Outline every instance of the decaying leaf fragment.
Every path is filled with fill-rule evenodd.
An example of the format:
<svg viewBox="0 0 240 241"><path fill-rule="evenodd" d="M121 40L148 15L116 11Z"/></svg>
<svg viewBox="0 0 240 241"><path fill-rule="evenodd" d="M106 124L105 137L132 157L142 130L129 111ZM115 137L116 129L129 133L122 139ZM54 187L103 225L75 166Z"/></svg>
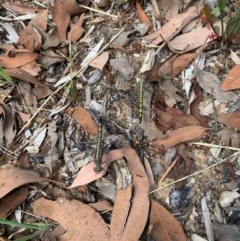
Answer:
<svg viewBox="0 0 240 241"><path fill-rule="evenodd" d="M227 91L231 90L240 89L240 64L239 64L235 66L229 71L229 72L228 76L223 80L223 85L222 83L221 90L223 91Z"/></svg>
<svg viewBox="0 0 240 241"><path fill-rule="evenodd" d="M190 125L192 126L188 126L180 128L179 128L169 133L166 138L162 139L154 140L151 142L152 147L158 152L162 150L163 148L167 149L166 148L172 147L180 143L196 139L197 138L201 137L201 136L208 128L203 127L198 125Z"/></svg>

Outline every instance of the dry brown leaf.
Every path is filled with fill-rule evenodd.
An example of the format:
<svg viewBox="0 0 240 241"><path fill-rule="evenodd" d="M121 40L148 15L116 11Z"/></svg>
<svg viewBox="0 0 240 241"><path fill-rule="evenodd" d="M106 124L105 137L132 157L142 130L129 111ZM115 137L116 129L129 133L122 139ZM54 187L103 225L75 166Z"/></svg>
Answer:
<svg viewBox="0 0 240 241"><path fill-rule="evenodd" d="M25 71L32 75L33 76L37 76L41 70L41 69L40 65L35 61L33 61L28 64L21 67L20 68Z"/></svg>
<svg viewBox="0 0 240 241"><path fill-rule="evenodd" d="M13 68L15 69L5 69L5 73L12 77L16 78L16 79L25 81L36 85L43 86L43 85L38 79L27 72L25 70L21 69L17 69Z"/></svg>
<svg viewBox="0 0 240 241"><path fill-rule="evenodd" d="M198 83L199 82L196 82L193 87L193 91L195 95L195 99L190 105L190 111L191 115L192 115L199 121L200 125L205 126L203 127L208 127L208 124L209 118L206 116L201 115L199 109L199 103L202 101L203 97L202 91Z"/></svg>
<svg viewBox="0 0 240 241"><path fill-rule="evenodd" d="M88 0L84 0L76 2L75 0L64 0L66 1L60 0L56 0L54 1L53 16L53 20L57 26L58 31L59 35L59 39L62 41L66 40L67 33L67 29L70 21L71 16L85 12L85 9L84 9L79 6L79 3L83 5L88 5L90 1Z"/></svg>
<svg viewBox="0 0 240 241"><path fill-rule="evenodd" d="M107 51L102 53L98 56L92 61L91 62L89 65L100 70L101 71L103 71L103 69L109 58L109 51L108 53Z"/></svg>
<svg viewBox="0 0 240 241"><path fill-rule="evenodd" d="M218 118L218 121L226 125L236 129L240 130L240 111L236 111L236 112L229 114L226 115Z"/></svg>
<svg viewBox="0 0 240 241"><path fill-rule="evenodd" d="M216 99L220 102L228 103L229 102L238 100L238 96L234 93L230 91L228 92L222 92L220 88L221 83L217 76L209 72L204 71L199 69L197 69L196 74L196 78L201 88L207 93L211 94Z"/></svg>
<svg viewBox="0 0 240 241"><path fill-rule="evenodd" d="M37 87L33 88L33 92L35 96L36 96L38 100L40 100L52 94L53 91L47 86L35 86Z"/></svg>
<svg viewBox="0 0 240 241"><path fill-rule="evenodd" d="M106 200L100 200L100 201L93 203L89 203L89 207L90 206L96 210L96 211L101 212L109 210L110 210L114 207Z"/></svg>
<svg viewBox="0 0 240 241"><path fill-rule="evenodd" d="M227 76L223 81L221 88L222 91L227 91L231 90L240 89L240 65L236 65L230 70L228 75Z"/></svg>
<svg viewBox="0 0 240 241"><path fill-rule="evenodd" d="M172 58L168 59L162 63L157 64L150 70L146 72L146 77L147 81L152 82L161 80L166 79L171 79L181 73L194 59L199 53L187 53L181 55L170 57Z"/></svg>
<svg viewBox="0 0 240 241"><path fill-rule="evenodd" d="M3 114L3 138L4 136L6 146L10 145L13 141L15 137L17 131L16 129L16 125L15 121L14 114L10 108L5 104L4 103L0 103L1 108L2 106Z"/></svg>
<svg viewBox="0 0 240 241"><path fill-rule="evenodd" d="M73 42L77 41L82 35L84 31L83 26L82 28L84 17L86 15L82 14L81 15L78 20L71 28L71 29L68 34L68 40L72 41Z"/></svg>
<svg viewBox="0 0 240 241"><path fill-rule="evenodd" d="M56 63L58 63L62 62L66 60L66 58L58 54L57 54L51 50L49 49L48 49L44 51L43 50L40 56L38 58L38 62L46 68L48 68L52 65Z"/></svg>
<svg viewBox="0 0 240 241"><path fill-rule="evenodd" d="M40 182L44 181L45 179L41 177L35 172L30 170L26 170L16 167L12 165L4 165L0 167L0 198L4 197L7 194L14 189L25 184L31 183Z"/></svg>
<svg viewBox="0 0 240 241"><path fill-rule="evenodd" d="M155 114L156 114L156 120L158 128L162 131L165 131L171 127L172 127L175 129L181 128L182 127L192 125L199 125L199 123L197 119L191 115L190 114L186 114L179 110L175 108L167 107L165 110L165 112L160 110L157 110Z"/></svg>
<svg viewBox="0 0 240 241"><path fill-rule="evenodd" d="M23 186L14 190L13 191L2 198L0 200L0 218L4 218L10 214L11 212L12 211L23 202L25 201L28 195L28 190L27 186Z"/></svg>
<svg viewBox="0 0 240 241"><path fill-rule="evenodd" d="M31 85L27 82L21 81L18 83L18 87L22 97L29 108L29 112L33 114L38 105L37 99L35 95L33 93Z"/></svg>
<svg viewBox="0 0 240 241"><path fill-rule="evenodd" d="M133 179L133 184L134 190L132 198L131 195L131 186L124 190L118 190L117 193L113 210L111 224L110 222L110 227L111 241L122 240L135 241L139 239L144 229L147 222L149 209L149 188L148 179L139 157L135 151L126 144L123 149L124 156L127 160L128 168L132 175Z"/></svg>
<svg viewBox="0 0 240 241"><path fill-rule="evenodd" d="M187 11L181 14L179 14L174 17L168 22L164 25L163 25L161 29L152 34L145 37L145 41L150 42L157 45L164 41L164 40L169 41L176 35L180 32L183 27L187 25L190 21L198 16L198 9L195 5L194 7L190 7ZM163 37L164 39L161 38Z"/></svg>
<svg viewBox="0 0 240 241"><path fill-rule="evenodd" d="M155 201L151 199L150 221L150 225L153 225L152 233L156 241L187 241L186 235L185 235L182 227L175 217L166 210L165 208Z"/></svg>
<svg viewBox="0 0 240 241"><path fill-rule="evenodd" d="M133 193L132 192L132 188L131 186L127 186L127 188L117 190L116 192L114 204L113 212L110 225L110 241L118 240L122 240L122 234L123 236L125 226L127 222L128 216L130 212L131 206L131 201Z"/></svg>
<svg viewBox="0 0 240 241"><path fill-rule="evenodd" d="M87 132L94 135L97 135L98 131L98 127L96 123L92 118L88 111L82 107L80 106L76 106L74 110L71 116L72 116L73 119Z"/></svg>
<svg viewBox="0 0 240 241"><path fill-rule="evenodd" d="M37 50L41 47L42 41L41 35L40 34L37 29L38 28L45 32L47 28L48 11L47 9L39 13L31 20L26 28L21 32L19 40L19 43L23 45L24 47L33 52Z"/></svg>
<svg viewBox="0 0 240 241"><path fill-rule="evenodd" d="M11 2L4 2L6 3L2 3L2 7L3 7L7 9L12 11L17 14L21 14L36 13L36 12L43 11L43 9L39 9L34 7L26 6Z"/></svg>
<svg viewBox="0 0 240 241"><path fill-rule="evenodd" d="M109 241L109 230L107 225L98 213L94 209L87 205L79 201L75 200L70 201L64 198L59 198L55 201L48 200L43 198L36 200L32 205L33 213L37 215L47 217L59 223L66 231L58 240L63 241L77 241L81 240L88 241Z"/></svg>
<svg viewBox="0 0 240 241"><path fill-rule="evenodd" d="M208 128L203 127L198 125L190 125L192 126L188 126L177 129L169 133L166 138L163 139L153 140L151 143L152 146L157 152L162 150L162 148L167 148L172 147L180 143L190 141L200 137Z"/></svg>
<svg viewBox="0 0 240 241"><path fill-rule="evenodd" d="M90 162L90 163L83 167L81 169L78 173L72 184L69 188L73 188L78 186L82 186L87 184L100 178L106 173L108 166L111 162L115 160L120 159L123 157L123 153L121 149L116 149L118 150L113 150L108 152L103 155L102 160L102 165L101 165L103 169L100 173L96 173L94 170L95 166L96 166L94 162Z"/></svg>
<svg viewBox="0 0 240 241"><path fill-rule="evenodd" d="M130 80L133 77L134 73L134 69L132 65L130 63L129 59L126 57L123 57L115 59L110 59L110 64L114 69L118 71L123 75L126 80Z"/></svg>
<svg viewBox="0 0 240 241"><path fill-rule="evenodd" d="M217 37L211 37L214 33L212 29L207 27L203 27L205 28L199 28L193 31L179 35L169 42L169 47L178 51L182 51L187 52L185 51L190 51L197 48L202 46L207 43L212 41Z"/></svg>
<svg viewBox="0 0 240 241"><path fill-rule="evenodd" d="M33 61L37 58L38 54L36 53L20 53L16 55L14 56L16 57L0 56L0 65L5 68L17 68L25 65Z"/></svg>
<svg viewBox="0 0 240 241"><path fill-rule="evenodd" d="M136 12L141 22L142 23L149 24L150 27L148 31L148 34L152 34L154 32L152 26L152 25L149 18L142 8L138 1L136 1Z"/></svg>

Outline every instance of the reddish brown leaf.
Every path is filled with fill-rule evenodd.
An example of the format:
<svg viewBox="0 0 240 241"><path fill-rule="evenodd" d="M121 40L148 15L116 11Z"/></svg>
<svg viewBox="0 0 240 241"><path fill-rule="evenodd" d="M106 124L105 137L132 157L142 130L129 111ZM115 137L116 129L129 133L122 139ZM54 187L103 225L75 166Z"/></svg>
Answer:
<svg viewBox="0 0 240 241"><path fill-rule="evenodd" d="M78 3L74 0L55 0L54 3L53 16L53 20L57 26L58 31L60 40L62 41L66 40L67 33L67 29L70 21L71 16L74 15L82 13L86 10L82 8L81 8ZM79 2L84 5L88 5L89 4L89 0L84 0Z"/></svg>
<svg viewBox="0 0 240 241"><path fill-rule="evenodd" d="M136 3L136 12L142 24L143 23L149 24L150 27L148 31L148 34L152 34L154 32L152 26L152 25L149 18L145 12L143 10L141 6L137 0Z"/></svg>
<svg viewBox="0 0 240 241"><path fill-rule="evenodd" d="M161 28L161 29L152 34L145 37L145 39L147 42L151 42L156 45L159 44L165 40L169 41L170 40L181 31L182 28L187 25L190 21L198 16L198 10L196 6L192 7L190 7L187 11L181 14L179 14L174 17L168 22L164 25ZM161 38L163 37L164 39Z"/></svg>
<svg viewBox="0 0 240 241"><path fill-rule="evenodd" d="M185 53L187 54L177 55L179 56L174 56L171 58L166 60L165 62L157 64L150 70L146 72L146 77L147 81L152 82L164 79L171 79L181 73L183 69L185 69L193 60L199 53Z"/></svg>
<svg viewBox="0 0 240 241"><path fill-rule="evenodd" d="M148 179L144 169L138 156L134 149L131 148L126 144L123 149L124 155L127 159L128 167L132 175L133 179L133 184L134 190L132 198L127 190L131 187L124 190L116 191L122 194L117 194L115 201L110 227L111 241L119 240L123 240L134 241L139 239L143 231L146 224L148 218L149 206L149 199L148 195L149 189ZM126 193L127 191L127 197ZM124 211L121 210L124 209Z"/></svg>
<svg viewBox="0 0 240 241"><path fill-rule="evenodd" d="M162 150L162 148L167 148L172 147L180 143L188 141L201 137L201 136L208 128L196 125L190 125L192 126L188 126L177 129L169 133L166 138L152 141L151 145L157 152Z"/></svg>
<svg viewBox="0 0 240 241"><path fill-rule="evenodd" d="M96 211L100 212L110 210L114 207L106 200L101 200L99 201L94 203L90 203L89 206L90 206L96 210Z"/></svg>
<svg viewBox="0 0 240 241"><path fill-rule="evenodd" d="M43 85L38 79L27 72L25 70L21 69L17 69L13 68L15 69L6 69L5 72L10 76L15 78L19 80L21 80L37 85L43 86Z"/></svg>
<svg viewBox="0 0 240 241"><path fill-rule="evenodd" d="M221 89L222 91L226 91L230 90L239 89L240 87L240 65L237 65L233 67L229 72L228 76L223 80L223 85L222 83Z"/></svg>
<svg viewBox="0 0 240 241"><path fill-rule="evenodd" d="M152 233L156 241L187 241L186 235L185 235L182 227L175 217L166 210L165 208L155 201L151 199L150 221L150 224L153 225Z"/></svg>
<svg viewBox="0 0 240 241"><path fill-rule="evenodd" d="M205 44L214 40L214 38L210 38L214 33L214 32L210 27L210 29L207 27L202 27L204 28L199 28L193 31L179 35L169 42L169 46L173 49L177 50L178 51L182 51L187 52L185 51L190 51L199 47L204 46L204 44Z"/></svg>
<svg viewBox="0 0 240 241"><path fill-rule="evenodd" d="M223 116L218 118L218 121L226 125L236 129L240 130L240 111L236 111L236 112Z"/></svg>
<svg viewBox="0 0 240 241"><path fill-rule="evenodd" d="M5 68L17 68L25 65L33 61L37 58L38 55L35 53L19 53L21 54L17 54L15 57L1 56L0 57L0 65Z"/></svg>
<svg viewBox="0 0 240 241"><path fill-rule="evenodd" d="M88 111L82 107L80 106L76 106L72 114L72 118L87 132L94 135L97 135L98 129L98 127L96 123L92 118Z"/></svg>
<svg viewBox="0 0 240 241"><path fill-rule="evenodd" d="M68 34L68 40L72 41L73 42L79 40L82 35L84 31L83 26L82 28L84 17L86 15L82 14L81 14L80 18L78 20L71 28L70 32Z"/></svg>
<svg viewBox="0 0 240 241"><path fill-rule="evenodd" d="M0 198L4 197L5 195L14 189L18 187L28 183L41 182L45 180L45 179L41 177L35 172L34 171L21 169L12 165L5 165L0 167Z"/></svg>
<svg viewBox="0 0 240 241"><path fill-rule="evenodd" d="M89 206L79 201L75 200L70 201L64 198L59 198L55 201L48 200L43 198L36 200L32 205L33 211L36 215L47 217L58 222L66 231L59 240L64 241L77 241L81 240L88 241L109 241L109 230L106 224L99 214L95 210Z"/></svg>
<svg viewBox="0 0 240 241"><path fill-rule="evenodd" d="M21 32L19 40L20 44L22 44L26 48L33 52L37 50L41 47L42 39L40 34L37 29L39 28L40 29L45 32L47 28L47 22L48 14L48 10L45 10L40 13L39 13L31 20L26 28Z"/></svg>
<svg viewBox="0 0 240 241"><path fill-rule="evenodd" d="M90 66L91 66L100 70L101 71L103 71L103 69L109 58L109 52L105 51L107 52L104 52L98 56L92 61L91 60Z"/></svg>
<svg viewBox="0 0 240 241"><path fill-rule="evenodd" d="M81 169L78 173L72 184L69 188L73 188L78 186L82 186L87 184L100 178L106 173L108 166L112 161L119 159L123 157L123 153L121 149L116 149L118 150L113 150L108 152L103 155L102 160L102 165L101 165L103 169L100 173L96 173L94 170L95 166L96 166L94 162L93 161L81 168Z"/></svg>
<svg viewBox="0 0 240 241"><path fill-rule="evenodd" d="M24 186L14 190L13 191L2 198L0 200L0 218L4 218L11 213L12 209L13 210L23 202L27 198L28 194L28 190L27 186Z"/></svg>

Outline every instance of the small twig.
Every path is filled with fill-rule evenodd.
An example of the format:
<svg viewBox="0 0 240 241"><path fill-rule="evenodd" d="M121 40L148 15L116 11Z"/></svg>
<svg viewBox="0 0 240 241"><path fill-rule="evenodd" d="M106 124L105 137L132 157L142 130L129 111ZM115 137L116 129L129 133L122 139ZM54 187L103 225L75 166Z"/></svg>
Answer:
<svg viewBox="0 0 240 241"><path fill-rule="evenodd" d="M108 13L101 10L92 8L84 5L78 5L81 7L88 10L102 14L108 16L115 18L119 18L119 16Z"/></svg>
<svg viewBox="0 0 240 241"><path fill-rule="evenodd" d="M162 182L166 177L168 174L172 169L175 165L177 161L177 159L175 159L167 169L159 181L158 184Z"/></svg>
<svg viewBox="0 0 240 241"><path fill-rule="evenodd" d="M227 149L236 151L240 151L240 148L231 147L229 146L225 146L213 144L198 142L195 142L191 143L191 144L203 146L209 147L213 147Z"/></svg>
<svg viewBox="0 0 240 241"><path fill-rule="evenodd" d="M179 179L168 184L154 190L148 193L151 194L155 192L163 189L167 187L172 186L172 185L187 179L190 177L192 177L204 172L213 168L229 160L229 157L228 157L224 159L223 160L208 167L204 169L198 171L194 173ZM232 156L237 155L239 155L240 153L240 152L237 152L232 155Z"/></svg>

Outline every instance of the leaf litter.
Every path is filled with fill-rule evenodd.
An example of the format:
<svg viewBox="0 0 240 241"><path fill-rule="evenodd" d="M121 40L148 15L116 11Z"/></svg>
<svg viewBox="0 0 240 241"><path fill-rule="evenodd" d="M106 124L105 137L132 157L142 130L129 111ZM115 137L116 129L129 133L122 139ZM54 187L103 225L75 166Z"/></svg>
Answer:
<svg viewBox="0 0 240 241"><path fill-rule="evenodd" d="M215 224L224 222L219 216L227 214L228 218L224 228L233 228L234 218L230 216L236 214L239 174L239 156L232 148L239 151L239 115L238 56L233 44L234 34L229 43L214 31L210 26L218 26L214 19L201 22L206 6L197 0L187 4L182 1L113 1L109 0L104 4L87 1L62 1L23 3L3 3L1 21L3 40L1 46L0 67L0 126L1 201L16 200L10 205L0 204L0 213L4 218L20 205L28 211L54 221L56 228L53 232L47 232L44 237L62 240L156 240L182 240L199 235L206 239L219 234ZM224 6L212 5L213 13L219 10L227 16ZM23 217L21 221L36 222L38 218ZM207 200L203 207L198 201L203 199L202 192ZM224 202L217 216L215 206ZM233 13L238 13L234 6L226 3ZM236 194L231 200L227 199L225 193ZM10 228L5 235L12 235L16 231ZM205 230L198 232L202 228L201 217L205 222ZM66 231L55 234L60 226ZM211 224L215 233L208 234ZM222 141L226 146L216 146ZM221 48L226 43L230 48ZM210 213L207 219L204 213Z"/></svg>

